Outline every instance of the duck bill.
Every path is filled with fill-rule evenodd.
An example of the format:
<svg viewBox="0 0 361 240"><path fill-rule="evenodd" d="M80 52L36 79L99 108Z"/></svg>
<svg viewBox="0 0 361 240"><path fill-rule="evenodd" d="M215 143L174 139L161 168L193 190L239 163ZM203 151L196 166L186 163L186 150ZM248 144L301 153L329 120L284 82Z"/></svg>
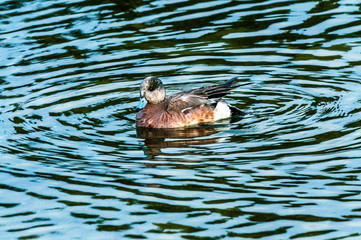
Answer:
<svg viewBox="0 0 361 240"><path fill-rule="evenodd" d="M141 97L137 106L135 109L136 113L137 112L143 109L147 103L147 100L143 97Z"/></svg>

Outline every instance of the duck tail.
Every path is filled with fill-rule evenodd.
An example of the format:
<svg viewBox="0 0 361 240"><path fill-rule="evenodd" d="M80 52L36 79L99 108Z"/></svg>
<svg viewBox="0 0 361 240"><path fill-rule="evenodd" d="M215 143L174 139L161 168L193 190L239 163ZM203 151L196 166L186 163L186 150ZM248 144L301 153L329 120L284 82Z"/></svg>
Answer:
<svg viewBox="0 0 361 240"><path fill-rule="evenodd" d="M230 91L231 90L238 87L247 85L252 83L246 83L233 86L232 85L238 78L239 77L234 77L224 83L207 87L202 88L202 89L207 97L211 99L212 98L220 98L228 94Z"/></svg>
<svg viewBox="0 0 361 240"><path fill-rule="evenodd" d="M253 83L251 83L251 82L239 84L239 85L232 86L232 84L240 77L234 77L224 83L219 85L222 85L230 89L233 89L241 86L245 86Z"/></svg>
<svg viewBox="0 0 361 240"><path fill-rule="evenodd" d="M229 107L231 111L231 116L234 117L239 116L243 116L247 115L247 113L233 106L229 105Z"/></svg>

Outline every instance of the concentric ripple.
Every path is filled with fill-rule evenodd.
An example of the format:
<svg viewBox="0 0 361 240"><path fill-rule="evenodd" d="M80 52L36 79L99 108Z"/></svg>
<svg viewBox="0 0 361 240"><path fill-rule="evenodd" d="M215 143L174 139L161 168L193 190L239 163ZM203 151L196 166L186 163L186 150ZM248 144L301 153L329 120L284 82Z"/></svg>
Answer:
<svg viewBox="0 0 361 240"><path fill-rule="evenodd" d="M361 108L361 69L360 4L356 1L285 1L279 0L239 1L221 0L202 2L192 0L160 1L71 1L9 1L0 3L0 169L0 235L2 239L287 239L356 239L360 238ZM247 112L245 117L204 125L172 130L136 129L134 108L138 99L141 80L150 75L156 75L164 81L168 94L221 82L239 75L239 83L251 81L251 85L235 89L225 99L231 104Z"/></svg>

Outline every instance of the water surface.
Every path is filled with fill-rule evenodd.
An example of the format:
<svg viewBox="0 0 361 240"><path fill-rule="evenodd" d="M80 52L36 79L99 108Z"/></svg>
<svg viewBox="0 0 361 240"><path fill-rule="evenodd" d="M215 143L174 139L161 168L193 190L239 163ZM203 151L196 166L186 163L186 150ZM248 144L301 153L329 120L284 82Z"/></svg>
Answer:
<svg viewBox="0 0 361 240"><path fill-rule="evenodd" d="M360 195L361 161L361 67L361 14L359 1L302 1L294 0L240 1L222 0L198 2L190 0L160 1L74 1L11 0L0 3L0 233L2 239L264 239L359 239L361 234L361 199ZM137 129L134 122L140 82L148 75L155 75L162 79L170 93L223 82L232 77L239 76L239 82L249 82L253 84L234 90L226 99L229 103L250 113L244 118L171 131L156 131Z"/></svg>

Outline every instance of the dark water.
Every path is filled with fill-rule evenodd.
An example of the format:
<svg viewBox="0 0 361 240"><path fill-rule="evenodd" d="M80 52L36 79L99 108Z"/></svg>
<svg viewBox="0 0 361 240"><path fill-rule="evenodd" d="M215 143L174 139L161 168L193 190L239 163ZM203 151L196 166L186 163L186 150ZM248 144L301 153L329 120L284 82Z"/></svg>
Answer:
<svg viewBox="0 0 361 240"><path fill-rule="evenodd" d="M216 1L138 1L84 1L4 0L0 5L0 239L290 239L361 239L361 14L359 1L301 1L293 0L243 1L220 0ZM254 83L234 91L227 98L228 102L251 113L243 119L171 131L137 131L134 121L140 81L151 74L161 78L170 93L218 83L238 75L241 81Z"/></svg>

